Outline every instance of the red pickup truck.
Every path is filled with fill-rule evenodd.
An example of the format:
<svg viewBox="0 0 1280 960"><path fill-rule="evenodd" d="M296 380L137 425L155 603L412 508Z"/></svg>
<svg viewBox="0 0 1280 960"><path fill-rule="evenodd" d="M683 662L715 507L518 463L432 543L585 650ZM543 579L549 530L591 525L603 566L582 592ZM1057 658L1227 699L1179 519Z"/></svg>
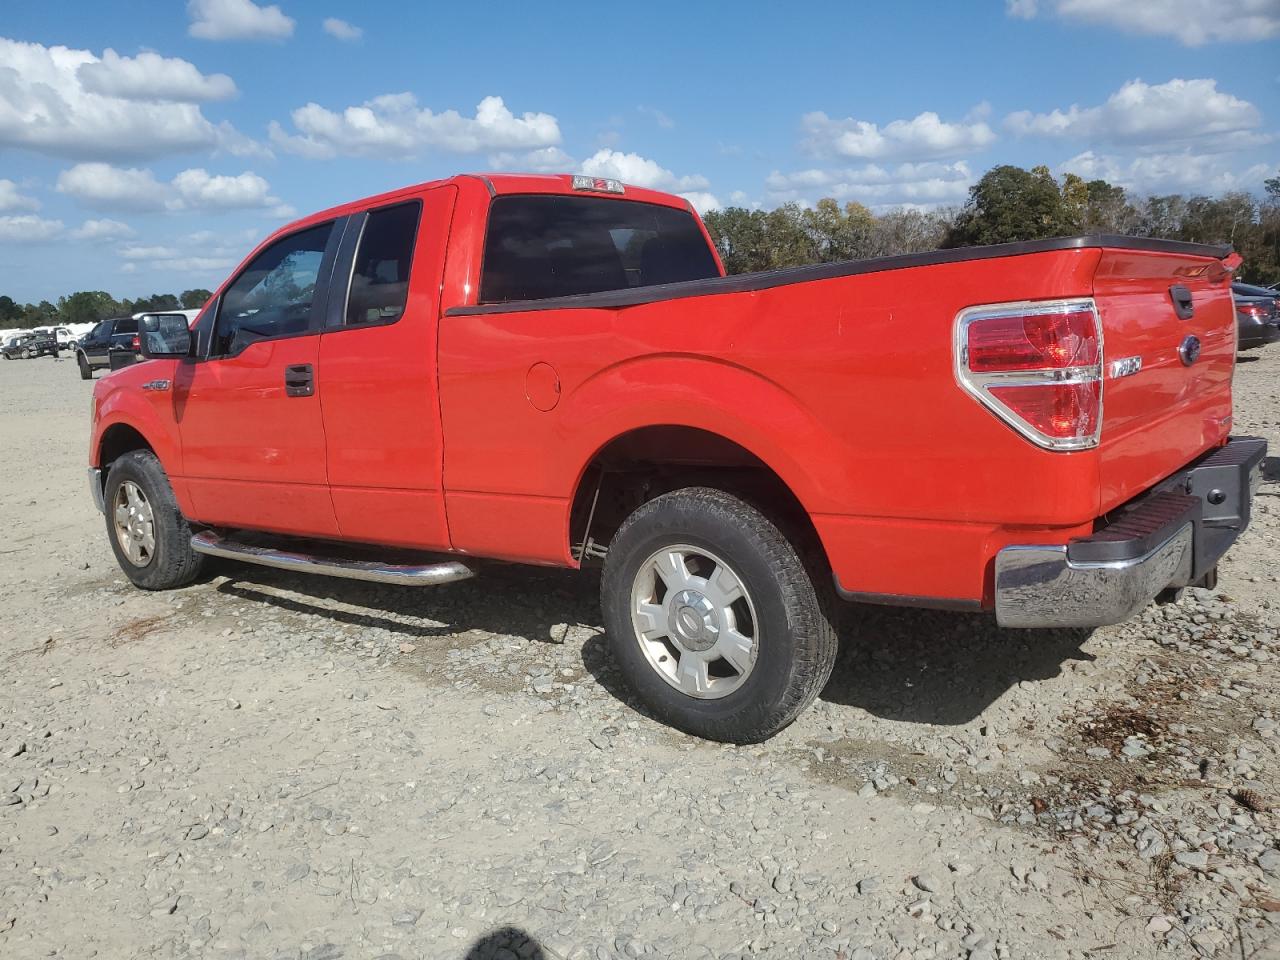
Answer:
<svg viewBox="0 0 1280 960"><path fill-rule="evenodd" d="M1173 589L1214 583L1217 561L1245 527L1266 448L1261 439L1231 438L1235 321L1229 281L1240 259L1225 248L1122 237L1075 237L726 276L702 223L683 198L581 176L465 175L396 191L315 214L275 232L224 283L192 326L158 317L143 321L142 363L106 376L94 388L90 481L121 568L138 587L163 590L192 582L207 555L368 580L426 585L472 576L481 558L566 567L602 566L602 611L613 654L642 699L667 722L704 737L742 743L766 739L789 723L820 691L836 658L833 599L993 612L1004 627L1087 627L1121 621Z"/></svg>

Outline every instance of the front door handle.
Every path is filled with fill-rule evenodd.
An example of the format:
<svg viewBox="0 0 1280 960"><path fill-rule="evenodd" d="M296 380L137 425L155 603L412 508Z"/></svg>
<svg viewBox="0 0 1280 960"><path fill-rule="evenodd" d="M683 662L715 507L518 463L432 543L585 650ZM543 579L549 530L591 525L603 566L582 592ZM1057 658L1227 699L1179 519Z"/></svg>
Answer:
<svg viewBox="0 0 1280 960"><path fill-rule="evenodd" d="M308 397L314 395L315 388L314 377L314 370L312 364L302 364L286 366L285 377L286 396L291 397Z"/></svg>

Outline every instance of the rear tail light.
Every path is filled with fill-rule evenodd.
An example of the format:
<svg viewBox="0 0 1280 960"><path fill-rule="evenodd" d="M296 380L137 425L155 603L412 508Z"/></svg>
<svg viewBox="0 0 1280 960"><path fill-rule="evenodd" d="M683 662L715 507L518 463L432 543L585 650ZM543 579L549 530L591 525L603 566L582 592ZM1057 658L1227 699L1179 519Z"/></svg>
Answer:
<svg viewBox="0 0 1280 960"><path fill-rule="evenodd" d="M1264 305L1257 303L1248 303L1246 304L1239 304L1237 308L1239 312L1251 320L1256 323L1263 323L1270 319L1270 312Z"/></svg>
<svg viewBox="0 0 1280 960"><path fill-rule="evenodd" d="M1029 440L1052 450L1081 450L1098 445L1102 416L1102 331L1097 309L1091 299L1066 301L1032 302L970 308L958 314L956 332L956 375L961 385L976 399Z"/></svg>
<svg viewBox="0 0 1280 960"><path fill-rule="evenodd" d="M131 342L131 349L135 352L140 351L140 335L133 335Z"/></svg>

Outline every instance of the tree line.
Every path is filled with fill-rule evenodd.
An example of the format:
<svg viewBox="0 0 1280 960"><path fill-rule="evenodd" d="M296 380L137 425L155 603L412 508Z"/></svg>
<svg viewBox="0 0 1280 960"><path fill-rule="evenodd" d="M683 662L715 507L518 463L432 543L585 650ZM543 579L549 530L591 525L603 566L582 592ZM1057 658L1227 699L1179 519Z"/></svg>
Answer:
<svg viewBox="0 0 1280 960"><path fill-rule="evenodd" d="M728 272L734 274L819 263L1078 234L1119 234L1206 243L1230 243L1245 260L1238 275L1243 281L1267 285L1280 283L1280 175L1265 180L1263 200L1241 190L1217 197L1172 195L1131 197L1121 186L1068 174L1059 182L1044 165L1028 170L1004 164L991 169L971 188L964 207L923 212L905 207L878 214L854 200L841 206L835 199L822 199L810 208L791 202L769 211L730 207L709 212L704 219Z"/></svg>
<svg viewBox="0 0 1280 960"><path fill-rule="evenodd" d="M212 295L210 290L196 288L177 293L155 294L133 300L128 299L116 300L106 291L79 291L59 298L56 304L43 300L38 303L19 304L7 295L0 295L0 329L29 329L39 327L85 323L142 312L200 308Z"/></svg>

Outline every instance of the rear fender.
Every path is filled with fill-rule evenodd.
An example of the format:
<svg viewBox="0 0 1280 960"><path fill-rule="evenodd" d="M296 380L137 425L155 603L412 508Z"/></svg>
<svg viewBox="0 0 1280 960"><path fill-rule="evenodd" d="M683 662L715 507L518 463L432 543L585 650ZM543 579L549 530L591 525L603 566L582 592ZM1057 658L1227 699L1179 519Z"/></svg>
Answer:
<svg viewBox="0 0 1280 960"><path fill-rule="evenodd" d="M847 441L828 432L790 392L761 374L731 362L693 355L667 354L625 360L606 368L579 384L564 398L562 423L573 425L573 436L568 439L567 462L579 465L565 492L571 501L585 471L600 451L614 439L640 428L656 426L691 427L719 435L749 451L777 474L801 503L811 513L830 501L833 481ZM825 451L824 455L798 459L795 451Z"/></svg>

